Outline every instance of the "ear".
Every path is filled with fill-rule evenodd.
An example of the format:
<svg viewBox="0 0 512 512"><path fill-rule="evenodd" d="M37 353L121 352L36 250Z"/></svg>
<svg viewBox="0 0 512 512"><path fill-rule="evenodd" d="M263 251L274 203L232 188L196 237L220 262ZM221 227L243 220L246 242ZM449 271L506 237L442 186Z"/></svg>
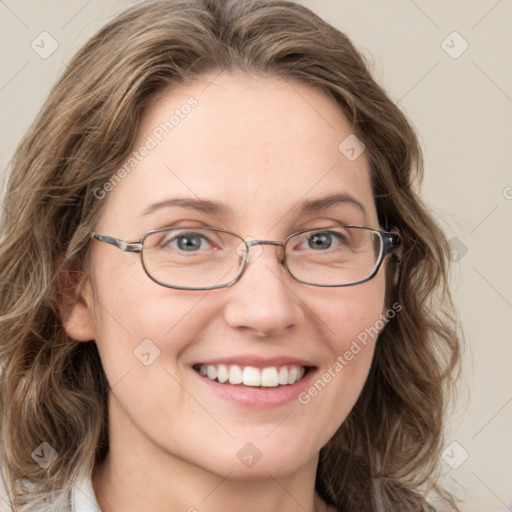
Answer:
<svg viewBox="0 0 512 512"><path fill-rule="evenodd" d="M95 339L94 318L92 305L93 303L91 286L89 281L84 279L83 272L64 266L59 274L60 288L60 316L65 332L73 339L79 341L90 341Z"/></svg>

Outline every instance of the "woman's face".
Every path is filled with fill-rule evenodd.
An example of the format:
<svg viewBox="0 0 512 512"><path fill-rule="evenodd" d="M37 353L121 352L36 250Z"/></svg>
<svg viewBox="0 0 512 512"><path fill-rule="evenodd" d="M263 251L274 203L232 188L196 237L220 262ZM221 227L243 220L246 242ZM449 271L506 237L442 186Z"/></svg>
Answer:
<svg viewBox="0 0 512 512"><path fill-rule="evenodd" d="M76 339L95 339L110 386L109 416L112 445L130 447L135 458L149 452L155 461L182 460L211 472L245 478L289 475L308 465L313 468L319 451L341 425L359 397L370 367L376 339L366 331L378 324L384 309L385 280L383 267L373 279L357 286L325 288L295 282L278 259L278 247L270 245L252 247L253 256L241 279L231 287L207 291L185 291L160 286L145 275L139 254L123 252L111 245L93 241L89 282L84 292L85 305L74 309L66 328ZM333 101L319 91L294 82L223 73L214 80L171 90L156 101L143 119L134 149L137 155L102 201L107 201L96 232L133 242L150 230L174 225L211 226L228 230L246 238L282 241L293 232L341 223L379 228L366 156L354 142L351 128ZM286 367L290 378L304 367L307 372L296 384L269 387L222 383L200 374L197 368L218 365L252 367L269 375ZM304 204L335 194L343 195L346 199L318 209L304 210ZM199 200L223 205L223 211L199 205ZM188 199L196 205L170 204L174 199Z"/></svg>

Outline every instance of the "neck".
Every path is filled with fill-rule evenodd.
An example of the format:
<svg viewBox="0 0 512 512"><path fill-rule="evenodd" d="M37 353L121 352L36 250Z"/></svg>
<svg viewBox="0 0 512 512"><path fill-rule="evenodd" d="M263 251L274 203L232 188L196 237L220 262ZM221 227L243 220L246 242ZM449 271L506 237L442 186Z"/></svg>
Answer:
<svg viewBox="0 0 512 512"><path fill-rule="evenodd" d="M129 422L114 422L118 428L110 427L110 449L105 461L93 469L92 481L97 500L102 512L167 512L172 511L203 512L262 512L324 512L328 509L315 494L314 488L318 456L314 457L296 472L283 475L272 475L270 471L255 467L254 477L238 476L232 471L226 471L220 466L217 471L195 464L165 450L153 443Z"/></svg>

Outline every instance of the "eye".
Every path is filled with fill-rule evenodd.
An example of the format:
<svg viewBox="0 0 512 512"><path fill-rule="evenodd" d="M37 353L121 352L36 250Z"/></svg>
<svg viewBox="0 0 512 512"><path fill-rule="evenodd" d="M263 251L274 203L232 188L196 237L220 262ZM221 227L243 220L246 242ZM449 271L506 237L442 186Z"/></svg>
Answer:
<svg viewBox="0 0 512 512"><path fill-rule="evenodd" d="M331 231L321 231L310 234L305 234L305 237L300 246L302 246L306 243L308 247L298 247L301 248L317 250L322 250L329 249L336 245L343 244L347 239L341 234L337 232Z"/></svg>
<svg viewBox="0 0 512 512"><path fill-rule="evenodd" d="M180 234L167 239L162 240L160 247L165 248L175 249L186 252L196 252L200 250L212 249L212 243L208 237L200 233L194 232L189 232Z"/></svg>

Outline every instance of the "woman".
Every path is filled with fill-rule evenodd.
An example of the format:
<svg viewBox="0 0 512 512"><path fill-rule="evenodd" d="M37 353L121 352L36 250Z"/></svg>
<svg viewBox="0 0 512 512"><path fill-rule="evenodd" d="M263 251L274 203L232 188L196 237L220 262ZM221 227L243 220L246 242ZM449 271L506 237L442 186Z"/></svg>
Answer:
<svg viewBox="0 0 512 512"><path fill-rule="evenodd" d="M15 154L5 201L0 249L2 472L13 510L129 510L404 511L433 510L426 500L440 499L457 511L453 500L437 483L437 466L442 443L443 418L459 357L459 343L446 281L448 260L445 237L416 194L422 172L421 151L409 122L374 81L348 38L303 7L286 1L171 0L142 3L120 15L94 36L74 58Z"/></svg>

